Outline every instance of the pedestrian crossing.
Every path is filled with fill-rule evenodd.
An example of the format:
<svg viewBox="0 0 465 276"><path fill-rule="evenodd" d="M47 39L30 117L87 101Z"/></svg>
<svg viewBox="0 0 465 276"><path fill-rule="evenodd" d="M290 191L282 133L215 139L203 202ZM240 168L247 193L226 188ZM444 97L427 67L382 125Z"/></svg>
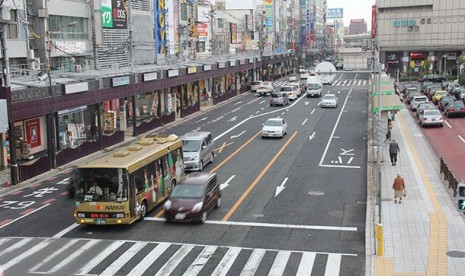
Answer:
<svg viewBox="0 0 465 276"><path fill-rule="evenodd" d="M348 87L354 86L361 87L369 85L369 84L368 80L358 79L342 79L338 80L334 80L331 86ZM273 83L275 87L280 87L289 84L289 81L283 80L278 80L280 81L276 81Z"/></svg>
<svg viewBox="0 0 465 276"><path fill-rule="evenodd" d="M232 275L309 275L313 274L324 275L339 275L342 262L348 258L355 258L357 254L347 254L270 249L188 244L162 242L84 239L46 238L28 238L13 237L0 239L0 264L5 270L7 275L43 274L48 275L129 275L133 276L148 275L183 275L187 276L202 275L213 275L217 276Z"/></svg>

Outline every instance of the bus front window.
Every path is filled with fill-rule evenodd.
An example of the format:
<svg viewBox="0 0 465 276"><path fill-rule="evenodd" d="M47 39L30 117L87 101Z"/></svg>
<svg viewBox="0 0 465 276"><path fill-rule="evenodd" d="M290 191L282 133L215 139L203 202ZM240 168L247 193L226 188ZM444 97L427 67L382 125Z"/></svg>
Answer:
<svg viewBox="0 0 465 276"><path fill-rule="evenodd" d="M76 187L76 200L79 201L97 202L122 201L128 201L128 191L127 176L122 169L99 169L83 168L78 170L78 181Z"/></svg>

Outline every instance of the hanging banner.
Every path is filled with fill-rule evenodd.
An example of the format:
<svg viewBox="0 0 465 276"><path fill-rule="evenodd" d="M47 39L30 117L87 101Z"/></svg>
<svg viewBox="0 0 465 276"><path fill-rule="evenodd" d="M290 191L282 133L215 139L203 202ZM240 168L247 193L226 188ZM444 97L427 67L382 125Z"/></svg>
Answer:
<svg viewBox="0 0 465 276"><path fill-rule="evenodd" d="M33 148L41 146L40 120L38 118L36 119L30 120L25 122L26 130L26 136L28 144L30 144L32 149Z"/></svg>
<svg viewBox="0 0 465 276"><path fill-rule="evenodd" d="M377 33L377 7L378 6L374 5L372 7L372 20L371 37L374 38L375 38Z"/></svg>
<svg viewBox="0 0 465 276"><path fill-rule="evenodd" d="M161 54L165 54L166 50L166 32L165 15L166 11L165 6L165 1L163 0L154 0L154 8L155 20L154 27L155 33L154 31L156 46L156 53Z"/></svg>

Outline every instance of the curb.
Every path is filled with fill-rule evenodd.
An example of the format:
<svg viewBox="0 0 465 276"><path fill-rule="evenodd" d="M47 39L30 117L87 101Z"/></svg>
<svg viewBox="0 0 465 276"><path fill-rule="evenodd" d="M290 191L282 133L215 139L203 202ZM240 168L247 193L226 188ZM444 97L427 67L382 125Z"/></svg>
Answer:
<svg viewBox="0 0 465 276"><path fill-rule="evenodd" d="M367 131L368 136L367 151L367 198L366 211L365 234L365 275L374 275L375 244L374 225L375 192L374 182L375 184L374 164L376 164L372 161L373 155L372 146L374 142L374 133L370 126L372 126L373 122L372 103L372 98L369 93L368 104ZM368 88L366 92L370 92L370 88ZM369 86L371 88L371 82Z"/></svg>

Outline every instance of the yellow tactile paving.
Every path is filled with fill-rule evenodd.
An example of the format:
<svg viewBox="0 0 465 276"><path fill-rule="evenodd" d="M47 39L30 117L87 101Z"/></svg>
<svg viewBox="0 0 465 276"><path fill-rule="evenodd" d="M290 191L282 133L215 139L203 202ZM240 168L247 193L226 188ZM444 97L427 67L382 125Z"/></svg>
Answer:
<svg viewBox="0 0 465 276"><path fill-rule="evenodd" d="M448 222L443 212L442 207L430 183L414 146L413 140L408 132L404 132L408 144L413 156L434 211L429 214L430 219L429 244L428 257L427 262L426 273L394 273L394 264L392 258L382 257L376 257L375 262L375 275L379 276L386 275L400 275L404 276L409 275L448 275L448 262L446 253L448 248L447 227ZM401 117L402 116L398 116L402 130L406 129Z"/></svg>

